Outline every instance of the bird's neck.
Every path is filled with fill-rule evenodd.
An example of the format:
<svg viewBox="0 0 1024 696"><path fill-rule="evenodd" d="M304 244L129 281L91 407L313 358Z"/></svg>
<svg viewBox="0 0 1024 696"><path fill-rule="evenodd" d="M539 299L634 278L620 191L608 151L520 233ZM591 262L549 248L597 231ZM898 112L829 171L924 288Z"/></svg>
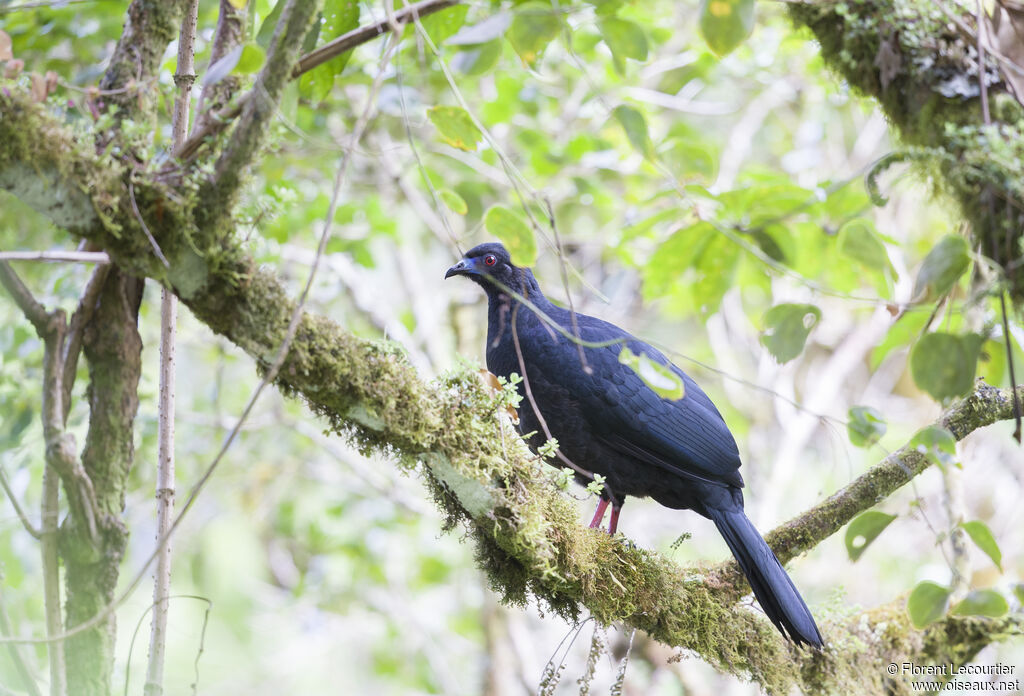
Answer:
<svg viewBox="0 0 1024 696"><path fill-rule="evenodd" d="M538 312L549 316L558 309L546 299L530 269L520 269L516 285L508 287L516 296L491 284L486 288L488 299L488 325L487 348L488 367L495 373L506 377L511 366L502 364L512 359L514 354L513 331L513 321L520 334L530 325L542 320L536 316Z"/></svg>
<svg viewBox="0 0 1024 696"><path fill-rule="evenodd" d="M491 312L495 311L497 305L508 305L513 306L518 303L526 304L524 309L528 309L531 304L543 311L552 306L542 292L537 281L529 269L516 269L517 277L508 287L511 293L493 283L481 282L487 294L489 307Z"/></svg>

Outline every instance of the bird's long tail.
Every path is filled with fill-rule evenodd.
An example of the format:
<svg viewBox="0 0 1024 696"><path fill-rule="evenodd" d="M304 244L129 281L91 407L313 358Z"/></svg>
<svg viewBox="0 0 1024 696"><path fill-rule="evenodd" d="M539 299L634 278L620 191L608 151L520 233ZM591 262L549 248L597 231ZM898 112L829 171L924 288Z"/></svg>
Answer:
<svg viewBox="0 0 1024 696"><path fill-rule="evenodd" d="M814 619L796 588L770 548L741 509L708 509L712 519L724 538L752 588L755 596L768 617L781 632L797 643L806 643L815 647L822 647L823 641Z"/></svg>

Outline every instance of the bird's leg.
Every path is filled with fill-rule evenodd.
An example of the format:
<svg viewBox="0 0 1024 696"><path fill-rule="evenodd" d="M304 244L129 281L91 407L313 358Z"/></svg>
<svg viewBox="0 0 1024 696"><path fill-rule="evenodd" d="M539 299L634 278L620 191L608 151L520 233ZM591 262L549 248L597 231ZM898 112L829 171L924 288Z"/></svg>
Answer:
<svg viewBox="0 0 1024 696"><path fill-rule="evenodd" d="M590 529L599 528L603 520L609 502L606 498L601 498L594 516L590 525Z"/></svg>
<svg viewBox="0 0 1024 696"><path fill-rule="evenodd" d="M612 510L610 520L608 533L613 536L616 532L618 519L621 508L621 504L612 504Z"/></svg>

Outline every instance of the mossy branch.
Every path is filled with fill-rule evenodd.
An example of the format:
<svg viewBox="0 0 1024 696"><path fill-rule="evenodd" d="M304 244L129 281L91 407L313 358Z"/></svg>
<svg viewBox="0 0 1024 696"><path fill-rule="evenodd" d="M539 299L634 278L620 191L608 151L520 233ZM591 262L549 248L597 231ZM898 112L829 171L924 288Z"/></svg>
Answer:
<svg viewBox="0 0 1024 696"><path fill-rule="evenodd" d="M783 563L810 549L840 529L856 515L872 507L929 467L933 461L907 444L888 456L880 463L822 502L767 534L766 539ZM1014 417L1012 390L994 388L979 380L974 391L967 397L955 403L933 425L948 429L958 441L975 430ZM1018 396L1024 400L1024 387L1018 387Z"/></svg>
<svg viewBox="0 0 1024 696"><path fill-rule="evenodd" d="M355 337L323 317L304 313L289 354L275 382L284 393L303 397L312 409L364 449L386 451L404 467L419 467L452 525L464 522L478 544L478 562L507 600L523 602L530 593L567 617L588 611L602 622L623 621L670 645L693 650L724 671L749 674L771 692L785 692L796 685L810 692L879 693L881 682L892 693L906 692L909 686L878 672L887 662L964 661L990 642L1021 632L1021 617L987 618L948 617L924 632L912 629L900 602L823 625L829 649L815 653L786 644L766 621L734 600L745 590L718 572L681 568L660 555L581 527L574 507L540 471L544 468L498 416L504 403L480 385L474 370L465 367L431 384L421 380L395 344ZM135 190L142 207L160 209L149 228L172 263L169 273L155 258L120 183L125 171L103 163L25 94L0 94L0 139L12 145L0 153L0 182L73 234L101 244L120 267L167 282L200 320L241 347L265 370L275 357L295 306L277 276L258 267L235 238L197 223L187 194L168 195L159 181L137 176ZM959 437L1000 417L1010 400L1006 392L982 390L946 415L945 423ZM876 476L847 490L844 515L903 483L898 462L884 462ZM824 510L810 513L806 531L781 530L772 536L785 557L805 550L843 523L822 521ZM69 204L83 215L68 217Z"/></svg>
<svg viewBox="0 0 1024 696"><path fill-rule="evenodd" d="M217 161L213 179L203 185L200 191L200 214L209 218L209 227L217 226L230 219L238 191L253 160L266 140L270 122L279 105L284 86L290 78L291 70L297 59L300 47L322 3L317 0L287 0L271 41L266 60L257 76L253 87L242 105L241 116Z"/></svg>
<svg viewBox="0 0 1024 696"><path fill-rule="evenodd" d="M100 88L106 93L105 100L108 105L116 105L119 109L119 118L126 117L136 119L151 117L156 103L156 75L165 50L176 35L184 10L185 0L133 0L128 8L124 29L100 83Z"/></svg>
<svg viewBox="0 0 1024 696"><path fill-rule="evenodd" d="M859 92L876 100L909 149L906 157L932 178L961 208L983 253L995 260L1005 271L1013 299L1024 302L1024 275L1014 271L1024 263L1020 243L1024 220L1024 108L1008 89L1003 65L991 57L979 58L976 35L977 19L958 4L912 0L822 0L787 4L793 21L810 29L819 42L825 62ZM982 80L991 104L989 124L981 104Z"/></svg>

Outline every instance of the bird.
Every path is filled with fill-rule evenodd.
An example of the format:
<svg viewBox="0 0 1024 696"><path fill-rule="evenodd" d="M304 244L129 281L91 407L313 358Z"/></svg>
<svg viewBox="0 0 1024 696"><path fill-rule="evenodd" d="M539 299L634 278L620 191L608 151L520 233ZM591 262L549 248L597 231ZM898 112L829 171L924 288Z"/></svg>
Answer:
<svg viewBox="0 0 1024 696"><path fill-rule="evenodd" d="M555 465L574 468L576 480L585 485L598 474L604 477L598 507L590 526L599 529L610 504L609 534L615 535L625 497L651 498L667 508L692 510L712 521L725 540L769 620L789 640L821 649L824 642L812 615L789 576L744 511L740 455L734 437L712 401L691 378L656 349L609 322L556 306L545 297L531 269L514 265L506 247L497 241L475 246L445 272L445 279L462 275L482 286L488 301L486 359L488 371L509 381L515 372L522 379L516 384L521 398L517 428L535 453L552 437L557 444ZM670 370L682 383L684 396L676 400L661 397L628 365L620 361L620 352L626 348Z"/></svg>

